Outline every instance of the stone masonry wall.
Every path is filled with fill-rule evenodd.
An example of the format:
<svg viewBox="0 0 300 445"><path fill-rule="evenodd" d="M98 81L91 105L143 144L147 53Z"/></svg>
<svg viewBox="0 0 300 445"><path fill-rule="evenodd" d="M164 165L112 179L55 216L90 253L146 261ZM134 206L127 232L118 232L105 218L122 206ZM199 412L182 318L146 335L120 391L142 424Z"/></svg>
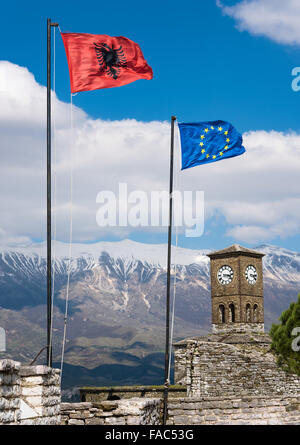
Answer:
<svg viewBox="0 0 300 445"><path fill-rule="evenodd" d="M187 391L187 396L196 397L250 396L257 395L274 397L278 395L293 396L300 396L300 378L295 375L286 373L277 366L276 359L271 352L262 353L255 350L255 346L239 345L227 344L214 342L196 341L191 341L187 342L186 351L186 367L187 373L186 377Z"/></svg>
<svg viewBox="0 0 300 445"><path fill-rule="evenodd" d="M270 352L271 342L271 337L267 334L231 332L227 334L223 333L216 334L216 333L203 336L186 339L178 342L174 344L175 361L174 368L174 377L175 385L186 385L187 363L187 344L193 341L200 342L198 341L213 343L233 344L241 350L252 350L257 351L264 355L268 352ZM185 398L185 395L181 396Z"/></svg>
<svg viewBox="0 0 300 445"><path fill-rule="evenodd" d="M20 368L21 386L21 399L36 413L36 417L21 419L21 424L44 424L51 425L60 424L60 404L61 400L60 377L60 370L38 365L40 366L24 366Z"/></svg>
<svg viewBox="0 0 300 445"><path fill-rule="evenodd" d="M18 362L10 360L0 360L0 424L31 424L54 425L60 423L60 371L46 366L23 366Z"/></svg>
<svg viewBox="0 0 300 445"><path fill-rule="evenodd" d="M169 400L168 420L167 425L257 425L261 424L274 425L300 425L300 396L296 397L289 397L281 396L272 398L255 396L256 397L237 397L229 398L225 397L217 398L185 398Z"/></svg>
<svg viewBox="0 0 300 445"><path fill-rule="evenodd" d="M220 324L212 324L212 333L230 333L234 332L245 333L258 333L256 332L264 333L264 323L224 323Z"/></svg>
<svg viewBox="0 0 300 445"><path fill-rule="evenodd" d="M111 401L105 401L98 403L83 402L79 403L61 403L61 424L64 425L159 425L160 419L161 400L153 398L134 398Z"/></svg>
<svg viewBox="0 0 300 445"><path fill-rule="evenodd" d="M288 397L284 396L268 397L256 396L252 397L226 397L192 398L188 397L169 399L168 406L168 425L235 425L239 424L246 425L266 424L273 425L283 425L287 424L294 425L300 425L300 397ZM162 403L162 399L146 399L134 398L125 400L107 401L100 403L83 402L79 403L61 403L61 425L159 425Z"/></svg>
<svg viewBox="0 0 300 445"><path fill-rule="evenodd" d="M20 416L20 376L19 378L20 363L10 360L0 360L0 424L17 424L19 420Z"/></svg>

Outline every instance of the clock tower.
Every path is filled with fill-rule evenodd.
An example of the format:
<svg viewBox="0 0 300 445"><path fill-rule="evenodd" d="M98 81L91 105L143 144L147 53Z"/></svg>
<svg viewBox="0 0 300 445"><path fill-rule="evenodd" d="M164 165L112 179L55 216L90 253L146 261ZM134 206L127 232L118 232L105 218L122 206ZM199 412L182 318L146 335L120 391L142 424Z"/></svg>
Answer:
<svg viewBox="0 0 300 445"><path fill-rule="evenodd" d="M243 247L239 245L234 245L225 249L207 254L210 259L211 271L212 322L212 333L246 332L247 333L251 332L255 333L264 332L264 312L263 289L263 277L262 258L264 254Z"/></svg>

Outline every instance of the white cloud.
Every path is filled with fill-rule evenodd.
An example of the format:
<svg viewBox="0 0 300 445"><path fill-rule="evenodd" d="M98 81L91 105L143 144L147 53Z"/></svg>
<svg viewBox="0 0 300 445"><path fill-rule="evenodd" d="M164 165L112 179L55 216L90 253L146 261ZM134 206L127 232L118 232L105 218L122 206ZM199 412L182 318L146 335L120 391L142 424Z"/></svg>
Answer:
<svg viewBox="0 0 300 445"><path fill-rule="evenodd" d="M231 236L237 239L241 240L250 244L254 244L261 240L268 241L276 236L272 230L271 232L268 228L257 226L243 225L245 226L237 226L227 231L227 235Z"/></svg>
<svg viewBox="0 0 300 445"><path fill-rule="evenodd" d="M300 29L299 25L300 19L300 4L299 0L244 0L232 6L228 6L219 0L217 0L217 5L222 9L223 13L235 19L237 23L238 29L249 31L251 34L265 36L278 43L292 45L300 45Z"/></svg>
<svg viewBox="0 0 300 445"><path fill-rule="evenodd" d="M293 220L283 217L279 222L270 225L266 227L265 226L251 225L239 225L232 228L228 230L226 234L235 238L241 240L250 244L255 244L259 242L264 242L269 241L277 237L284 239L288 237L291 234L299 232L300 226L298 221L294 219Z"/></svg>
<svg viewBox="0 0 300 445"><path fill-rule="evenodd" d="M183 190L205 190L206 219L220 213L226 220L224 232L242 242L261 242L279 236L293 235L300 232L300 189L299 185L300 157L300 135L293 132L288 133L257 131L244 134L244 144L247 150L243 156L187 170L182 173L180 181ZM128 185L128 191L141 190L148 192L155 190L168 190L170 127L168 122L139 122L135 120L107 121L92 119L78 108L74 107L74 198L73 207L74 241L93 241L109 234L127 237L138 228L124 228L100 229L96 223L96 213L99 207L95 200L100 190L118 191L118 184L125 181ZM0 62L0 131L1 135L0 194L0 242L14 242L24 243L31 239L45 239L46 235L46 112L46 90L36 82L27 69L8 62ZM57 168L57 238L63 241L68 240L70 163L70 106L53 97L53 114L56 124Z"/></svg>
<svg viewBox="0 0 300 445"><path fill-rule="evenodd" d="M53 118L56 129L53 139L53 161L56 144L57 158L57 183L58 239L68 240L70 166L71 154L70 146L73 139L74 177L74 200L73 204L74 226L74 239L79 240L94 240L110 232L101 230L96 224L96 212L99 207L96 203L96 196L100 190L117 190L118 182L127 182L129 192L140 188L146 190L167 188L165 169L168 161L169 145L169 124L161 122L144 123L133 120L112 121L92 120L79 108L73 107L74 130L72 135L70 128L70 114L71 106L60 101L54 95L52 104ZM31 73L25 68L6 61L0 61L0 130L1 136L0 193L1 211L0 228L7 234L7 238L20 235L37 239L45 239L46 191L46 88L38 84ZM121 234L115 227L111 232L117 236L129 234L128 229L123 229Z"/></svg>
<svg viewBox="0 0 300 445"><path fill-rule="evenodd" d="M214 164L213 173L209 165L187 171L190 177L186 188L201 181L205 192L207 217L217 214L223 215L227 223L233 226L226 232L241 242L255 243L273 239L278 236L283 238L300 232L300 187L298 178L300 165L300 135L293 132L288 133L259 131L253 131L242 135L247 152L242 156Z"/></svg>

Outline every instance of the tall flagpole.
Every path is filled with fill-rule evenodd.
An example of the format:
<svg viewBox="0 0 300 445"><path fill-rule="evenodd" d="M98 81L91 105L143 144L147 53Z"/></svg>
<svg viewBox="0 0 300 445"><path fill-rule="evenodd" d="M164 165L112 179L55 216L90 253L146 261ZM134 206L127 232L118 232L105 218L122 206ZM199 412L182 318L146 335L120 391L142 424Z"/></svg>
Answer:
<svg viewBox="0 0 300 445"><path fill-rule="evenodd" d="M166 307L166 335L165 358L165 374L164 393L163 416L163 425L166 425L168 407L167 409L168 399L169 377L169 369L170 327L170 284L171 260L171 252L172 230L173 203L173 199L172 195L173 191L173 176L174 154L174 130L176 118L175 116L171 116L171 135L170 158L170 168L169 191L169 215L168 238L167 268L167 284Z"/></svg>
<svg viewBox="0 0 300 445"><path fill-rule="evenodd" d="M52 284L51 269L52 265L51 258L51 27L59 25L56 23L51 23L51 19L47 18L47 365L51 367L52 365L52 341L51 337L52 321Z"/></svg>

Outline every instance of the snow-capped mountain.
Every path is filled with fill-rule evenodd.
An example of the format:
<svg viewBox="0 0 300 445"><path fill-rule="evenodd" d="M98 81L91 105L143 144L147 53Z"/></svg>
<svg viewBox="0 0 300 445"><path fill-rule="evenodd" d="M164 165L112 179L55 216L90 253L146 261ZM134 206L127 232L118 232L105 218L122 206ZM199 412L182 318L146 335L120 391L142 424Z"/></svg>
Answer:
<svg viewBox="0 0 300 445"><path fill-rule="evenodd" d="M166 267L167 253L167 248L165 244L146 244L135 242L131 240L124 240L119 242L100 242L92 244L85 244L73 243L71 247L71 256L72 270L76 270L78 266L78 260L84 260L86 267L92 268L98 261L99 257L104 252L108 253L111 258L124 260L124 262L134 260L138 260L144 263L147 263L162 267ZM39 267L43 264L46 257L46 243L42 242L23 246L12 247L0 246L0 252L4 261L8 257L13 253L16 261L22 261L26 258L31 258L34 265ZM174 246L172 250L173 260L179 264L184 265L188 265L194 263L207 263L208 259L205 254L209 251L187 249ZM57 262L65 261L69 261L70 248L68 244L56 241L58 242L53 242L52 249L52 257L56 258ZM20 267L20 262L15 267Z"/></svg>
<svg viewBox="0 0 300 445"><path fill-rule="evenodd" d="M166 269L167 249L166 244L144 244L128 240L117 242L102 242L91 244L82 244L74 243L70 248L68 244L55 242L52 247L52 254L55 274L64 276L68 271L69 267L72 274L76 274L92 270L100 266L106 267L107 273L116 274L120 280L127 281L135 271L139 270L141 279L145 279L156 269L162 270ZM46 271L46 243L37 243L32 245L13 247L0 247L0 279L6 277L13 277L21 274L29 279L44 278ZM255 248L266 255L263 259L264 269L264 278L286 283L300 283L300 253L269 245L261 245ZM206 254L211 250L195 250L172 246L172 252L173 274L176 265L178 275L198 274L207 276L209 272L209 259ZM68 259L71 252L71 260Z"/></svg>
<svg viewBox="0 0 300 445"><path fill-rule="evenodd" d="M264 272L264 280L269 279L284 283L293 283L300 284L300 254L296 252L274 246L268 245L262 245L255 248L259 251L263 252L266 256L263 258Z"/></svg>
<svg viewBox="0 0 300 445"><path fill-rule="evenodd" d="M163 350L164 338L167 246L144 244L126 240L119 242L102 242L94 244L73 244L69 262L69 245L57 242L52 247L54 278L54 334L55 358L59 358L63 324L67 274L69 266L71 274L69 299L68 342L66 348L66 359L69 364L93 369L103 363L119 366L121 360L129 366L136 366L136 360L143 360L152 351ZM44 344L46 317L46 243L18 247L0 247L0 323L7 331L10 357L22 360L32 358ZM172 278L174 283L176 264L176 291L174 339L200 334L210 329L209 259L206 251L172 247ZM263 259L264 269L265 312L266 327L269 327L297 296L300 289L300 254L295 252L273 246L263 245L256 248L265 254Z"/></svg>

